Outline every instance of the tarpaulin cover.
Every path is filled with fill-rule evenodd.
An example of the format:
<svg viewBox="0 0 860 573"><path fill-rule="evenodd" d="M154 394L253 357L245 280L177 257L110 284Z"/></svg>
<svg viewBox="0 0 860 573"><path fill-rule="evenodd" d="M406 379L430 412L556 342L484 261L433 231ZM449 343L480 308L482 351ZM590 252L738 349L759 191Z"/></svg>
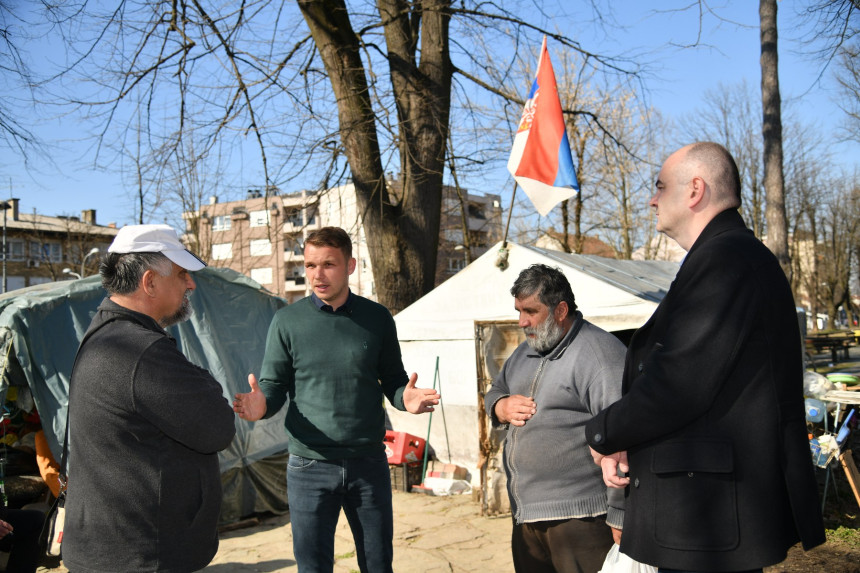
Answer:
<svg viewBox="0 0 860 573"><path fill-rule="evenodd" d="M29 388L54 456L60 460L67 413L69 379L78 345L105 294L97 275L80 280L51 283L14 291L0 296L0 342L2 371L0 393L11 385ZM252 372L259 375L268 327L275 312L287 302L271 295L249 278L228 269L206 268L192 275L198 286L191 298L193 313L191 319L169 329L184 354L194 363L208 370L222 385L225 397L230 403L235 392L248 392L247 375ZM227 523L255 513L267 512L282 513L287 510L286 485L286 459L287 439L283 425L285 408L271 419L252 423L236 418L237 434L232 444L219 455L224 490L221 521ZM70 480L74 477L73 458L70 462ZM28 405L19 403L19 407L29 411Z"/></svg>

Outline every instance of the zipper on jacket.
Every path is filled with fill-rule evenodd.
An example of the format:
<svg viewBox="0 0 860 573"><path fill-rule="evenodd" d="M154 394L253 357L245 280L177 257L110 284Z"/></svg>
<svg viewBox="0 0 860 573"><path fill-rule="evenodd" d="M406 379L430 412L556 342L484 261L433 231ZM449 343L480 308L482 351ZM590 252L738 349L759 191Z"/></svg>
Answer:
<svg viewBox="0 0 860 573"><path fill-rule="evenodd" d="M516 507L515 522L521 511L521 505L519 496L517 492L518 490L518 477L514 461L514 455L518 432L523 427L510 425L507 438L508 442L508 464L511 471L510 486L510 490L514 499ZM548 358L542 357L529 388L529 397L533 399L535 394L538 382L542 373L543 367Z"/></svg>

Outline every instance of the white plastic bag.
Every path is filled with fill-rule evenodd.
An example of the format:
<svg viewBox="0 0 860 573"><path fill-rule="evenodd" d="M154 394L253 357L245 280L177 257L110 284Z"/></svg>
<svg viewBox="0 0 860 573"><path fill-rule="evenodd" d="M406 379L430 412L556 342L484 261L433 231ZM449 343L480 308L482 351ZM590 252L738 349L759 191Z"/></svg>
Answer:
<svg viewBox="0 0 860 573"><path fill-rule="evenodd" d="M656 573L657 568L653 566L639 563L621 552L618 544L613 544L607 555L601 570L597 573Z"/></svg>

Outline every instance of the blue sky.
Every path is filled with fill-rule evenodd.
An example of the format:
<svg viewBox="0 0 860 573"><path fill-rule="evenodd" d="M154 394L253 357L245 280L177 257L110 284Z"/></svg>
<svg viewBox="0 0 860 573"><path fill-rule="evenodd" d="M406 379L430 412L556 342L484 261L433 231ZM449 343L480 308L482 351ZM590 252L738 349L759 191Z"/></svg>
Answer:
<svg viewBox="0 0 860 573"><path fill-rule="evenodd" d="M712 3L712 9L730 23L706 14L701 31L700 47L693 49L676 47L695 42L699 32L697 11L656 13L642 1L620 0L608 4L624 30L598 36L597 29L580 25L571 3L562 1L554 23L589 49L639 57L650 62L655 71L645 79L652 105L669 118L696 111L706 92L722 84L733 85L745 80L757 96L760 78L759 59L758 1ZM82 209L96 208L99 223L115 222L120 225L133 222L133 209L119 174L92 168L90 151L73 137L79 128L66 119L44 124L30 123L31 128L49 143L56 168L28 169L21 162L11 161L5 149L6 160L0 163L0 194L21 198L21 210L49 215L79 215ZM834 131L844 118L835 101L834 85L829 72L818 82L821 63L797 52L802 48L796 36L799 32L791 3L780 2L780 82L784 105L793 107L805 122L818 126L825 132ZM838 163L851 170L859 163L860 149L857 144L832 144L831 149ZM467 182L470 191L500 193L507 204L508 182L500 188L481 189L478 182ZM500 173L486 181L506 181L507 173ZM560 46L550 41L549 48L553 59ZM570 29L581 30L576 36L565 30ZM509 120L514 124L519 118L518 112ZM581 33L595 32L593 39ZM504 171L504 160L496 168ZM684 4L679 1L660 4ZM529 86L523 86L524 96Z"/></svg>

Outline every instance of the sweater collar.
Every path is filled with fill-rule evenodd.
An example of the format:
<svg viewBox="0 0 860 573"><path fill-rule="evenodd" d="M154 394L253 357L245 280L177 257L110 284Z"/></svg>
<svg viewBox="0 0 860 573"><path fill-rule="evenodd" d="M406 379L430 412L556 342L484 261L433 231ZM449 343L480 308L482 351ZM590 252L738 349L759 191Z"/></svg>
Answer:
<svg viewBox="0 0 860 573"><path fill-rule="evenodd" d="M349 290L348 298L344 304L336 309L319 298L316 294L312 292L310 297L315 306L322 311L334 314L341 313L351 313L354 304L355 296L353 292Z"/></svg>

